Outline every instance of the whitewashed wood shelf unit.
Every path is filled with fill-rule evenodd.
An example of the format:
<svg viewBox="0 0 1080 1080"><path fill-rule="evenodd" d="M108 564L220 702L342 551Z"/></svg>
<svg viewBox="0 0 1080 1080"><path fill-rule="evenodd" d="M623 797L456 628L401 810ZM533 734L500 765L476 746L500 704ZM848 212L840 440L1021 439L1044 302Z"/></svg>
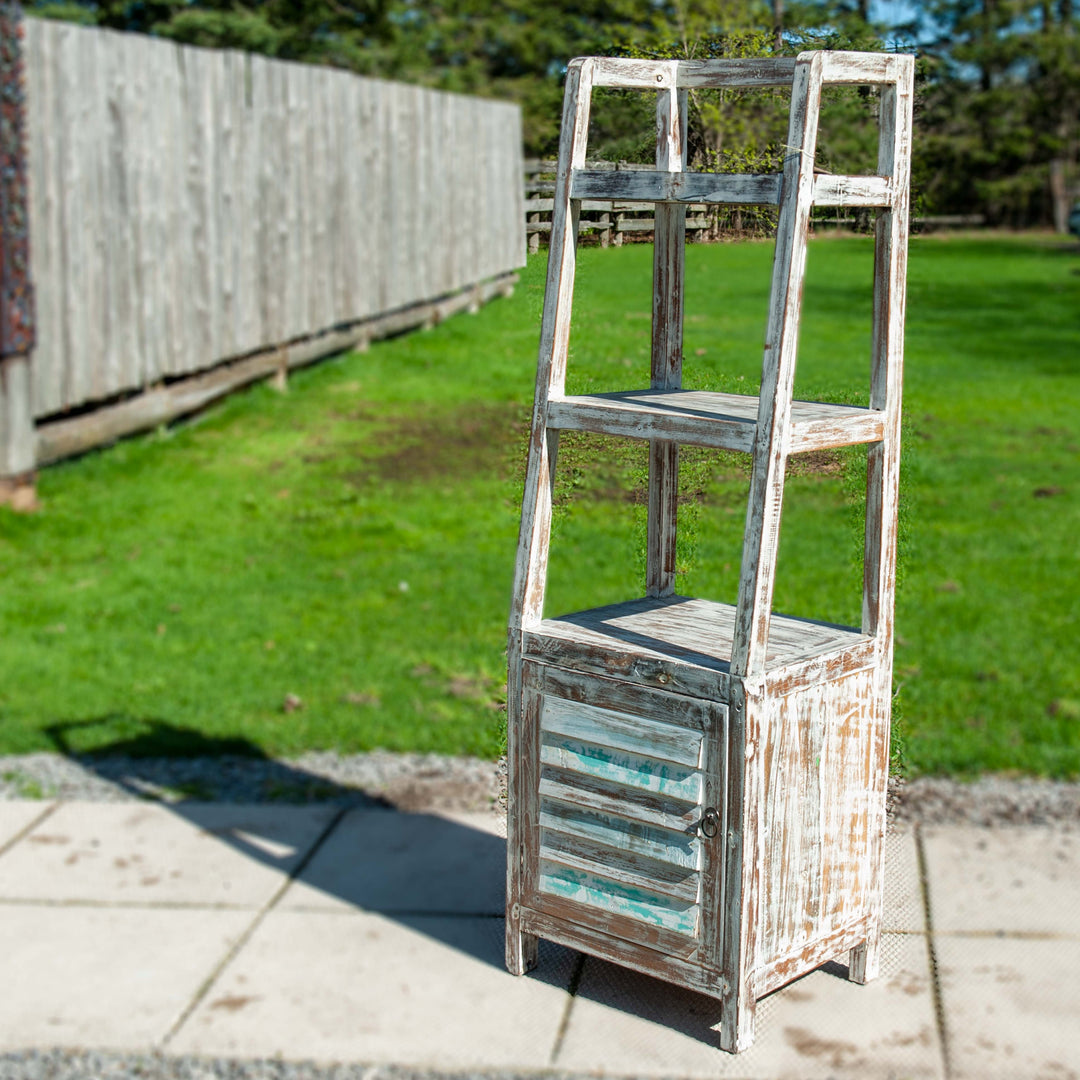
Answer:
<svg viewBox="0 0 1080 1080"><path fill-rule="evenodd" d="M817 51L793 59L701 62L582 58L568 68L534 409L509 633L507 965L519 975L534 965L541 936L719 998L720 1045L733 1053L751 1044L756 1000L816 966L848 953L850 979L866 983L878 970L892 669L899 437L908 221L913 59L907 56ZM544 619L552 486L560 431L591 431L649 442L646 596L608 607ZM774 203L779 212L760 396L708 393L681 388L686 206L711 202ZM565 393L578 214L586 198L655 203L654 288L650 385L637 391L570 396ZM844 627L772 613L785 468L790 454L857 444L868 446L862 626ZM792 400L810 210L838 204L877 208L868 409ZM752 469L737 602L731 605L674 595L680 444L732 449L752 455ZM783 172L770 177L699 174L686 171L686 93L692 87L750 87L791 86L791 117ZM619 172L585 169L591 90L600 85L657 92L656 170ZM822 87L833 82L879 87L880 143L876 176L815 175L814 160Z"/></svg>

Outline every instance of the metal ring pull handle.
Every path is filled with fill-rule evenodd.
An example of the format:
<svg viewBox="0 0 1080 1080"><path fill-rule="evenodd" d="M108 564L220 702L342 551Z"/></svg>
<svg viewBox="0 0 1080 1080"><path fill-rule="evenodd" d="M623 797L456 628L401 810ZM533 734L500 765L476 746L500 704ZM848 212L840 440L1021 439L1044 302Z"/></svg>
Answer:
<svg viewBox="0 0 1080 1080"><path fill-rule="evenodd" d="M720 828L720 814L715 808L707 807L703 812L702 816L698 824L698 831L703 837L711 839L718 835Z"/></svg>

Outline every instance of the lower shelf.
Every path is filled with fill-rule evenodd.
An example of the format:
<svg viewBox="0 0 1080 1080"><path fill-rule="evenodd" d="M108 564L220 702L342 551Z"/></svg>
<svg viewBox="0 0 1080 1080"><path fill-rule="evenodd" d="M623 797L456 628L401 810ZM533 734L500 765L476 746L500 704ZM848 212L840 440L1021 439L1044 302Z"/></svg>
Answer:
<svg viewBox="0 0 1080 1080"><path fill-rule="evenodd" d="M523 650L528 657L592 673L609 674L650 685L723 699L727 694L735 624L735 607L702 599L674 597L638 599L545 620L524 635ZM767 674L790 670L838 654L851 653L856 661L863 652L869 660L873 639L852 628L782 615L772 615L766 663Z"/></svg>

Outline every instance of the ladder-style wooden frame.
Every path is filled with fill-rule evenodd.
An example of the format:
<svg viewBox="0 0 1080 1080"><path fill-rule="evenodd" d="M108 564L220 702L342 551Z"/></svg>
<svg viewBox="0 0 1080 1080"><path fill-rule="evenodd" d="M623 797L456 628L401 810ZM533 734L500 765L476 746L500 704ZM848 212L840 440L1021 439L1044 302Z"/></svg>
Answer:
<svg viewBox="0 0 1080 1080"><path fill-rule="evenodd" d="M721 1046L734 1051L750 1044L755 999L808 969L851 949L851 978L862 983L877 973L892 667L900 418L914 62L911 56L818 51L778 60L664 61L581 58L568 67L530 445L509 630L508 737L510 792L508 835L507 963L518 974L535 964L538 933L713 994L723 1001ZM637 693L643 725L664 724L684 700L704 700L723 710L701 721L705 794L722 803L723 841L714 852L699 829L701 876L695 951L677 960L665 955L664 941L633 942L620 918L582 906L565 910L538 885L545 790L617 816L608 788L570 793L542 777L541 748L548 699L605 702L611 717L634 714ZM543 610L559 431L582 430L649 440L646 597L611 609L545 621ZM778 204L779 214L760 393L756 397L682 390L685 207L699 203ZM567 396L565 389L578 219L581 199L656 202L651 387L639 392ZM832 628L772 614L772 604L786 463L791 453L868 443L862 628ZM869 408L792 401L809 221L814 204L877 208ZM679 444L685 443L751 452L752 470L737 603L734 608L674 597ZM758 87L791 86L790 131L782 175L746 176L686 172L686 92L693 87ZM867 834L835 856L823 848L816 857L859 894L833 900L850 908L849 919L829 917L803 944L776 927L793 912L779 913L773 830L798 831L797 815L780 788L784 768L799 791L821 784L819 817L840 820L858 802ZM604 172L585 169L591 90L604 86L657 91L657 168L651 172ZM830 83L880 86L880 139L877 176L816 175L814 161L822 87ZM859 718L842 744L828 715L854 708ZM794 743L819 741L820 777Z"/></svg>

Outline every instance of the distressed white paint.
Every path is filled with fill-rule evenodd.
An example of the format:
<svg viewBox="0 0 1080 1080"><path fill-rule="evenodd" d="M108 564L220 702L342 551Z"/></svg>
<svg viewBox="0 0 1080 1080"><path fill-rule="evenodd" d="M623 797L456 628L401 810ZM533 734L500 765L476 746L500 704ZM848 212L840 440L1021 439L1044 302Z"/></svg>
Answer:
<svg viewBox="0 0 1080 1080"><path fill-rule="evenodd" d="M890 709L899 408L913 60L905 57L816 52L788 61L696 63L601 59L576 61L569 80L552 229L557 239L549 281L511 626L509 678L511 867L508 876L508 954L514 971L539 934L721 999L721 1047L734 1052L751 1045L757 998L850 949L851 979L862 982L875 975L880 933L882 843ZM687 203L705 197L708 187L735 200L766 196L781 205L760 397L680 391L683 252L671 229ZM650 440L649 567L646 598L555 618L542 618L557 433L567 428ZM584 199L657 201L652 386L637 392L564 396L577 215ZM863 621L860 630L779 616L771 608L787 457L792 453L857 443L870 444ZM870 409L792 401L810 207L815 203L879 207ZM750 451L753 468L737 606L669 595L665 551L674 544L674 454L657 450L685 442ZM678 92L683 86L770 85L790 83L793 105L784 175L777 177L691 178L675 155L680 128ZM821 87L830 81L882 83L882 146L877 177L815 176L813 164ZM589 86L593 84L658 90L657 169L621 172L585 166ZM671 759L688 747L687 732L700 733L700 757Z"/></svg>

